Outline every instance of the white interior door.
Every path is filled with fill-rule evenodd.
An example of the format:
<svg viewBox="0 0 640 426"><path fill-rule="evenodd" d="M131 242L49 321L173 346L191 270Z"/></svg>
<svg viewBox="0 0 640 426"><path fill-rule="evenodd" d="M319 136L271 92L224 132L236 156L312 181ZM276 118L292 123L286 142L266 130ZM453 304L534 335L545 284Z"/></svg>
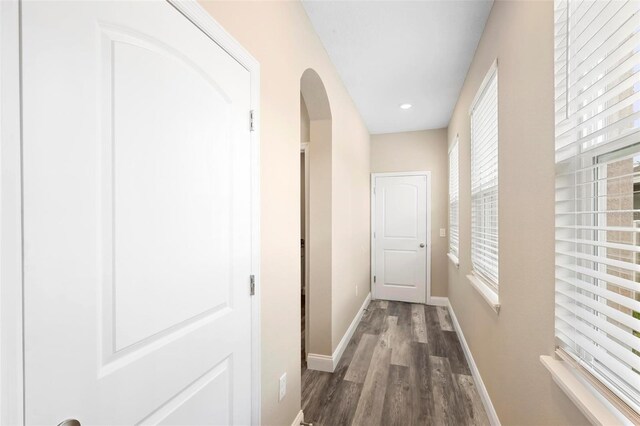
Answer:
<svg viewBox="0 0 640 426"><path fill-rule="evenodd" d="M427 219L428 179L427 174L417 175L406 175L378 175L373 178L374 194L372 200L373 205L374 249L374 297L378 299L401 301L425 304L427 291L427 267L429 248Z"/></svg>
<svg viewBox="0 0 640 426"><path fill-rule="evenodd" d="M249 131L250 73L171 5L161 1L145 2L33 2L22 2L24 230L25 349L25 411L27 424L54 425L71 417L86 425L178 424L182 425L251 424L251 300L248 283L251 272L250 135Z"/></svg>

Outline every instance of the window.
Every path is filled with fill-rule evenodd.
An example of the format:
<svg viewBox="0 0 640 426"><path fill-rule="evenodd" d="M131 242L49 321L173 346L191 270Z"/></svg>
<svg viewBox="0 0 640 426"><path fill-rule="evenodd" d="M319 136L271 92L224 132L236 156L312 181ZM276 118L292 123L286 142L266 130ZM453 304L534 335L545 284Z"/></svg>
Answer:
<svg viewBox="0 0 640 426"><path fill-rule="evenodd" d="M497 63L493 64L479 90L470 112L471 130L471 212L472 216L471 233L471 255L473 276L487 286L497 297L499 280L498 245L498 119L497 105L498 83Z"/></svg>
<svg viewBox="0 0 640 426"><path fill-rule="evenodd" d="M621 411L638 421L640 410L640 1L614 2L555 0L555 12L556 210L556 271L555 278L556 300L555 329L559 353L586 374Z"/></svg>
<svg viewBox="0 0 640 426"><path fill-rule="evenodd" d="M459 191L458 150L458 139L457 137L449 153L449 254L453 261L457 264L459 255Z"/></svg>

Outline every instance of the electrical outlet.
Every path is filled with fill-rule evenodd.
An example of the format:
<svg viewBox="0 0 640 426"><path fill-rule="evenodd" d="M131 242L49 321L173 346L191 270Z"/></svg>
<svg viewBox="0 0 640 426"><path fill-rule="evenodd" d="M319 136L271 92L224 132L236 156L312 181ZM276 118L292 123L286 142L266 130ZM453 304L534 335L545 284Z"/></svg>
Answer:
<svg viewBox="0 0 640 426"><path fill-rule="evenodd" d="M279 381L279 402L283 399L286 394L286 382L287 376L285 372L280 378Z"/></svg>
<svg viewBox="0 0 640 426"><path fill-rule="evenodd" d="M444 228L440 228L440 237L446 237L446 229Z"/></svg>

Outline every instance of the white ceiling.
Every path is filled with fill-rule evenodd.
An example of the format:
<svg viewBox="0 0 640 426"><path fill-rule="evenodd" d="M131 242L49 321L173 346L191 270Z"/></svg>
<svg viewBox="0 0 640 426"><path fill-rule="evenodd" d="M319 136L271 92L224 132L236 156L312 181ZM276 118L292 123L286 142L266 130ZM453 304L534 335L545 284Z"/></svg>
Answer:
<svg viewBox="0 0 640 426"><path fill-rule="evenodd" d="M369 129L372 134L442 128L447 126L493 2L489 0L460 1L452 0L424 1L323 1L303 0L304 8ZM399 109L399 104L410 103L414 106L408 110Z"/></svg>

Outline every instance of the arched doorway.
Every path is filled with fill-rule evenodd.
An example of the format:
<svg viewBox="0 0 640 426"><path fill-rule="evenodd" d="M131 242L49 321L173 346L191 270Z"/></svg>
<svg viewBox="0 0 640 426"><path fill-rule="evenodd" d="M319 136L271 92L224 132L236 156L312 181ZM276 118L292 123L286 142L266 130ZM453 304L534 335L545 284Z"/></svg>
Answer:
<svg viewBox="0 0 640 426"><path fill-rule="evenodd" d="M331 355L331 294L332 204L331 200L332 186L332 116L328 97L320 76L312 69L307 69L301 77L300 89L301 95L300 103L301 153L300 169L301 173L301 268L302 272L301 277L301 335L303 359L303 367L314 369L313 357Z"/></svg>

